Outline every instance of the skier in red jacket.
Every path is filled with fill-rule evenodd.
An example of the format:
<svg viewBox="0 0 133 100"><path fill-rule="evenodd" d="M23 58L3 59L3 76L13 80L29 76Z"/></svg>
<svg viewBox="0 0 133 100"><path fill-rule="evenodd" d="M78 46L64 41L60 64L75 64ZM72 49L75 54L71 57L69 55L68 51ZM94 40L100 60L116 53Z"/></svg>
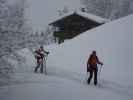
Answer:
<svg viewBox="0 0 133 100"><path fill-rule="evenodd" d="M90 75L87 81L89 85L90 83L90 82L93 76L93 72L94 74L94 84L97 85L97 75L98 69L97 64L103 65L103 63L99 61L99 60L96 54L96 51L92 51L92 53L89 58L87 62L87 72L90 72Z"/></svg>
<svg viewBox="0 0 133 100"><path fill-rule="evenodd" d="M43 61L45 61L45 57L47 53L48 56L49 52L45 51L43 47L44 46L40 46L40 48L39 49L35 51L35 56L37 63L37 65L34 71L35 72L37 72L38 68L40 68L40 72L43 73Z"/></svg>

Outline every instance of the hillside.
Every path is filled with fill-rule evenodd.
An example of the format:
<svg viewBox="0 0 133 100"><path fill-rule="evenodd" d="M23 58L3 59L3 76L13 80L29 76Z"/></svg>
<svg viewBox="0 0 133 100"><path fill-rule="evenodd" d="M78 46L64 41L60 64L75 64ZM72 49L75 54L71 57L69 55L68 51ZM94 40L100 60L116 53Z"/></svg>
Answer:
<svg viewBox="0 0 133 100"><path fill-rule="evenodd" d="M130 15L130 16L111 22L86 32L70 41L67 41L59 46L58 48L52 50L51 54L48 58L48 66L56 69L55 67L71 71L71 72L75 72L78 74L83 74L78 76L86 77L86 62L92 50L96 50L100 59L104 62L104 65L102 69L101 77L104 79L115 81L119 83L124 82L125 84L132 85L133 81L133 78L131 78L132 72L132 55L133 57L132 49L133 51L132 41L133 33L132 35L133 29L132 30L133 19L133 15ZM78 77L78 80L82 78Z"/></svg>

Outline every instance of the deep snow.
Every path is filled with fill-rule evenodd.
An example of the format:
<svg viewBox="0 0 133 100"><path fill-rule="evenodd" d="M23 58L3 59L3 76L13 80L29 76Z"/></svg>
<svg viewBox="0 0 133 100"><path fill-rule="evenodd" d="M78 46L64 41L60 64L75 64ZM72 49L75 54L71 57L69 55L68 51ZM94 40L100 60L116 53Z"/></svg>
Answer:
<svg viewBox="0 0 133 100"><path fill-rule="evenodd" d="M130 100L132 99L127 96L118 92L117 93L113 91L107 90L103 88L99 89L101 88L92 87L94 86L83 85L80 83L65 79L63 79L56 77L46 77L43 75L36 74L32 74L32 76L31 76L34 81L34 82L28 84L14 85L6 87L0 87L0 99L3 100L83 100L81 99L86 100L90 99L95 100L102 100L106 99L111 100L113 99L118 100ZM38 81L35 81L35 79L37 80L38 78Z"/></svg>
<svg viewBox="0 0 133 100"><path fill-rule="evenodd" d="M17 52L26 59L24 64L21 65L14 63L14 67L16 64L16 72L12 78L14 82L18 82L22 84L17 85L13 85L0 87L0 100L35 100L37 99L42 100L46 99L53 100L79 100L84 99L101 100L105 99L112 100L112 99L117 100L133 100L133 90L132 65L133 47L132 45L133 31L132 27L133 23L133 15L130 16L108 23L96 28L86 32L83 34L78 36L71 40L66 41L60 45L56 45L46 46L45 49L50 51L50 54L47 59L47 69L48 75L46 76L43 74L36 74L32 73L35 66L35 60L33 55L27 48ZM99 84L96 88L92 82L90 86L86 84L87 73L86 72L86 62L90 53L93 51L91 50L96 50L99 57L101 61L103 61L104 65L100 74L99 80Z"/></svg>
<svg viewBox="0 0 133 100"><path fill-rule="evenodd" d="M83 34L73 39L62 44L57 48L56 49L52 49L51 54L48 58L48 65L49 67L53 67L56 69L55 67L62 69L69 70L70 72L74 72L81 75L78 76L81 76L85 77L86 75L86 64L88 57L92 51L92 50L96 50L100 60L104 63L102 70L101 76L103 79L115 81L119 83L128 85L132 85L133 81L132 74L132 65L133 59L132 61L133 52L132 54L133 48L132 43L133 35L133 31L132 27L133 23L133 14L129 16L106 24L99 27L86 32ZM81 79L80 77L78 78Z"/></svg>
<svg viewBox="0 0 133 100"><path fill-rule="evenodd" d="M104 64L102 71L100 75L100 81L99 83L105 88L107 88L111 90L116 89L116 91L129 91L124 93L128 93L129 92L132 96L133 94L133 90L132 65L133 59L132 61L133 52L132 54L133 48L132 42L133 36L133 31L132 27L133 23L133 15L130 15L130 16L111 22L86 32L83 34L73 39L62 44L57 48L52 50L51 54L48 58L48 64L50 71L49 69L50 72L53 67L55 74L61 76L62 74L62 77L66 76L71 78L72 79L77 81L84 82L86 77L86 64L88 57L92 51L92 50L96 50L98 55L100 59Z"/></svg>

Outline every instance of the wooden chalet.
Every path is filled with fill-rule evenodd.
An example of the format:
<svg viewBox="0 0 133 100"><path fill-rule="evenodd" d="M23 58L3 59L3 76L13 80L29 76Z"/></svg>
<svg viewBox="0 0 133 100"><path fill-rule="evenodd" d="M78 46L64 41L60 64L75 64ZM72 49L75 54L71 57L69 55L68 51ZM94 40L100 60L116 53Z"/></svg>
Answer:
<svg viewBox="0 0 133 100"><path fill-rule="evenodd" d="M86 13L87 12L78 11L76 12L74 12L68 13L62 16L51 23L49 25L53 27L54 29L53 35L54 35L56 42L58 39L58 43L62 43L65 39L71 39L76 36L84 32L96 27L101 25L109 21L106 19L101 18L101 17Z"/></svg>

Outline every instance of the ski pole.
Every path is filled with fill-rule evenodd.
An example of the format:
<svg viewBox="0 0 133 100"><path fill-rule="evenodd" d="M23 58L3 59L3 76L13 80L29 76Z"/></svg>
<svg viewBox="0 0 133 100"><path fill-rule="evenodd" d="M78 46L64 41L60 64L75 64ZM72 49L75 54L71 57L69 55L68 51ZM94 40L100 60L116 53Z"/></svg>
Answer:
<svg viewBox="0 0 133 100"><path fill-rule="evenodd" d="M87 69L86 76L87 84L88 82L88 78L90 74L89 71L90 71L89 68L91 66L87 65Z"/></svg>
<svg viewBox="0 0 133 100"><path fill-rule="evenodd" d="M101 74L102 66L101 64L99 71L99 78L98 77L99 83L101 81L100 78L101 75L100 74Z"/></svg>
<svg viewBox="0 0 133 100"><path fill-rule="evenodd" d="M100 75L102 67L102 66L101 64L99 71L99 75Z"/></svg>
<svg viewBox="0 0 133 100"><path fill-rule="evenodd" d="M88 70L86 73L86 79L88 83Z"/></svg>
<svg viewBox="0 0 133 100"><path fill-rule="evenodd" d="M46 69L46 59L44 59L44 63L45 75L47 74Z"/></svg>
<svg viewBox="0 0 133 100"><path fill-rule="evenodd" d="M46 63L47 57L49 55L47 55L44 60L45 71L45 75L47 75Z"/></svg>

